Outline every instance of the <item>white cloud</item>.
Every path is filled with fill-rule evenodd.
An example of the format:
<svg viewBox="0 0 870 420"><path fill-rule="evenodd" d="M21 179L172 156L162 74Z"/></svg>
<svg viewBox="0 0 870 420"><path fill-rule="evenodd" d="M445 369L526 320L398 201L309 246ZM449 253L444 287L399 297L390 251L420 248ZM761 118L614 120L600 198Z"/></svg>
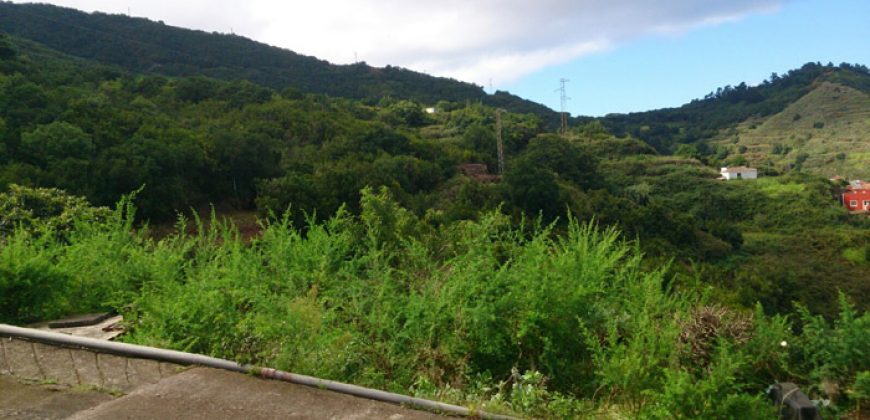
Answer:
<svg viewBox="0 0 870 420"><path fill-rule="evenodd" d="M349 63L357 59L379 66L390 64L482 84L492 78L500 84L510 82L537 70L617 46L621 43L651 34L678 34L700 27L739 19L749 14L775 11L785 0L447 0L425 2L402 0L339 0L299 1L251 0L243 2L224 0L57 0L52 3L89 11L98 10L113 13L126 13L129 7L132 15L164 20L167 24L219 32L233 32L264 42L337 63Z"/></svg>

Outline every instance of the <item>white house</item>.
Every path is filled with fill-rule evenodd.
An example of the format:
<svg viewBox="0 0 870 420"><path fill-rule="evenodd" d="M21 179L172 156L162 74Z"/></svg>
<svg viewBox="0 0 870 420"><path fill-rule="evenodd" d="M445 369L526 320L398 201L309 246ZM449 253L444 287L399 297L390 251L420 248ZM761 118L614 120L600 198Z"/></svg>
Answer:
<svg viewBox="0 0 870 420"><path fill-rule="evenodd" d="M724 180L745 179L757 179L758 175L758 172L756 168L752 168L741 166L737 167L722 167L721 172L722 176L719 178Z"/></svg>

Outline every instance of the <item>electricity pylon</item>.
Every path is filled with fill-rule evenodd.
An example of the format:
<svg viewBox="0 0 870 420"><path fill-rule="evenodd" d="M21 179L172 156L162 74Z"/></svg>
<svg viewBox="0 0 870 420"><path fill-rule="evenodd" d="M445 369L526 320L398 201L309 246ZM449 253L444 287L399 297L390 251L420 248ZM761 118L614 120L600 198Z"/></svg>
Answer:
<svg viewBox="0 0 870 420"><path fill-rule="evenodd" d="M496 137L497 143L498 165L498 170L499 175L504 175L505 165L504 160L503 137L502 133L503 127L501 115L506 110L502 109L496 109Z"/></svg>
<svg viewBox="0 0 870 420"><path fill-rule="evenodd" d="M560 82L560 88L555 91L560 92L560 108L561 120L560 133L563 135L567 133L567 101L571 99L567 94L566 85L570 80L561 77Z"/></svg>

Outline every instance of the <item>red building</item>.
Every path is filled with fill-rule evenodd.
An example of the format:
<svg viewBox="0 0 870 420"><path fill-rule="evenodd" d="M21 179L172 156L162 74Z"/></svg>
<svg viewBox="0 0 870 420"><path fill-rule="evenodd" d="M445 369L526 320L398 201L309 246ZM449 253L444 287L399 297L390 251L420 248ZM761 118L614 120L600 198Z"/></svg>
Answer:
<svg viewBox="0 0 870 420"><path fill-rule="evenodd" d="M853 181L846 189L842 196L843 205L850 211L870 211L870 183L859 181Z"/></svg>

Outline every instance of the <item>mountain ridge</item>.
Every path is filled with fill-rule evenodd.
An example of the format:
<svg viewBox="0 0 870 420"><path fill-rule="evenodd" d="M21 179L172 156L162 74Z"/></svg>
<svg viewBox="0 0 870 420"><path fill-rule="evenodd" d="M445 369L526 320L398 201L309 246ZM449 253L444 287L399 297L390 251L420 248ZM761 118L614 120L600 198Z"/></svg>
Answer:
<svg viewBox="0 0 870 420"><path fill-rule="evenodd" d="M608 115L600 119L608 130L617 135L630 135L644 141L664 153L672 153L682 144L698 145L701 155L711 153L708 142L719 136L722 130L729 129L749 120L768 117L781 112L817 87L820 82L829 81L838 83L866 93L870 93L870 69L863 65L843 63L836 67L831 63L825 65L818 63L808 63L781 76L774 73L762 83L756 86L749 86L744 83L734 86L722 87L704 97L678 107L625 114Z"/></svg>
<svg viewBox="0 0 870 420"><path fill-rule="evenodd" d="M378 68L362 63L339 65L232 34L222 34L167 25L159 21L98 12L87 13L73 9L44 4L0 2L0 30L14 36L29 39L70 55L120 67L138 73L155 73L171 76L203 75L226 80L247 80L275 89L295 88L307 93L317 93L368 101L387 96L433 104L442 100L454 102L474 101L520 113L535 113L548 125L558 124L559 114L545 106L503 91L487 94L480 86L452 79L428 75L393 66Z"/></svg>
<svg viewBox="0 0 870 420"><path fill-rule="evenodd" d="M254 41L241 36L174 27L147 19L101 13L86 13L72 9L42 4L16 4L0 1L0 31L72 57L118 68L138 74L156 74L173 77L205 76L226 80L245 80L281 91L286 90L348 98L373 104L385 97L411 100L430 105L441 102L478 103L512 112L533 114L540 118L547 130L555 130L559 124L559 114L545 106L502 91L488 94L479 86L451 79L432 76L393 66L378 68L362 63L340 65ZM757 87L744 84L719 88L706 96L676 107L623 114L612 114L598 118L579 116L570 118L570 125L577 126L595 120L600 121L608 131L619 137L629 136L642 140L663 154L675 153L683 144L696 148L698 157L706 157L724 163L726 155L735 156L733 148L723 148L722 133L781 112L811 92L820 82L830 81L870 94L870 71L866 66L843 63L838 66L816 62L803 65L780 76L775 73ZM752 157L751 162L765 160Z"/></svg>

